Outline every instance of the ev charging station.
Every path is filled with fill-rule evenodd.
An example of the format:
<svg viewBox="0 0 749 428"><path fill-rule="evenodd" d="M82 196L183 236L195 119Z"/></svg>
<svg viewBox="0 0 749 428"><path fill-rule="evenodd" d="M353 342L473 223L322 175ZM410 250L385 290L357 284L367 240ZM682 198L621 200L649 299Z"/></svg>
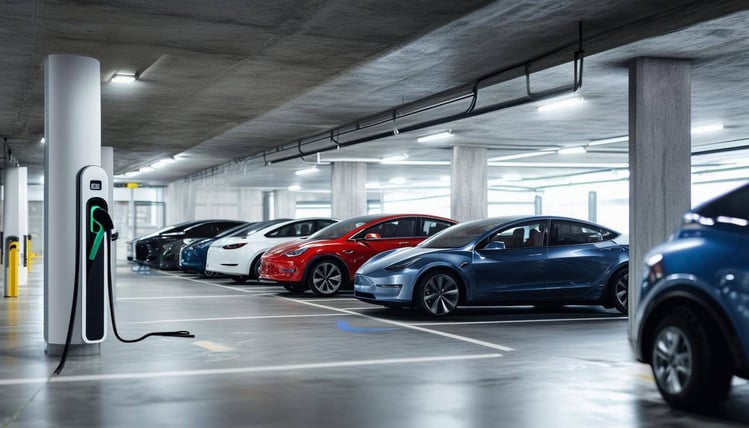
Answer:
<svg viewBox="0 0 749 428"><path fill-rule="evenodd" d="M111 219L108 214L109 177L104 170L97 166L87 166L80 170L77 177L78 221L77 225L78 233L77 256L79 273L77 286L80 293L81 315L81 336L84 343L101 343L106 337L107 280L110 261L107 231L112 229Z"/></svg>

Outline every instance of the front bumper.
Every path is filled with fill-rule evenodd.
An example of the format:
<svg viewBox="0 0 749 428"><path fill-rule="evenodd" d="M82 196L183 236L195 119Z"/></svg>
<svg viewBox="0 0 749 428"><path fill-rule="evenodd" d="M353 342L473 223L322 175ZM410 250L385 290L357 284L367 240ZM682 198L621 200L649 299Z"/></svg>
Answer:
<svg viewBox="0 0 749 428"><path fill-rule="evenodd" d="M409 277L400 274L380 276L370 276L357 273L354 278L354 295L357 299L371 303L386 303L406 305L411 303L413 299L413 286Z"/></svg>
<svg viewBox="0 0 749 428"><path fill-rule="evenodd" d="M280 282L302 282L303 278L303 266L300 266L295 260L267 260L263 259L261 262L260 273L260 278Z"/></svg>

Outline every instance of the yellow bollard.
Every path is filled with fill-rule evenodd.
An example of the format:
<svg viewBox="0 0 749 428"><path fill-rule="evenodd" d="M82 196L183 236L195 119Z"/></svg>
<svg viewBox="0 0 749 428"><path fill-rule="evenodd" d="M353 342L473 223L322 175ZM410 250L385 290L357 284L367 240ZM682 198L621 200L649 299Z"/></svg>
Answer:
<svg viewBox="0 0 749 428"><path fill-rule="evenodd" d="M19 279L18 270L19 257L18 252L18 241L12 240L10 243L8 251L8 294L4 297L18 297L18 283Z"/></svg>
<svg viewBox="0 0 749 428"><path fill-rule="evenodd" d="M31 271L31 267L32 255L33 255L32 250L31 243L32 245L31 235L26 235L26 254L25 252L26 260L26 264L27 271Z"/></svg>

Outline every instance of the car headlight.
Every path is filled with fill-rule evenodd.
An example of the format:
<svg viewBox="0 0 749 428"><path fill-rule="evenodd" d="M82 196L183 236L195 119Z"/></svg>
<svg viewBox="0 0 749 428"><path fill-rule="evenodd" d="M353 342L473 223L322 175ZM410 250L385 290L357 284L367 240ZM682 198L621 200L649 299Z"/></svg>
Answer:
<svg viewBox="0 0 749 428"><path fill-rule="evenodd" d="M242 242L244 243L237 243L225 245L222 248L226 250L238 249L246 245L246 243Z"/></svg>
<svg viewBox="0 0 749 428"><path fill-rule="evenodd" d="M647 272L647 283L652 285L663 277L663 272L664 272L662 263L663 261L663 257L661 253L656 253L646 258L645 263L646 268Z"/></svg>
<svg viewBox="0 0 749 428"><path fill-rule="evenodd" d="M295 257L300 255L307 251L307 247L304 247L289 251L284 254L287 257Z"/></svg>
<svg viewBox="0 0 749 428"><path fill-rule="evenodd" d="M413 257L415 258L406 259L397 263L388 266L383 269L386 271L400 271L405 269L411 266L415 263L421 258L418 257Z"/></svg>

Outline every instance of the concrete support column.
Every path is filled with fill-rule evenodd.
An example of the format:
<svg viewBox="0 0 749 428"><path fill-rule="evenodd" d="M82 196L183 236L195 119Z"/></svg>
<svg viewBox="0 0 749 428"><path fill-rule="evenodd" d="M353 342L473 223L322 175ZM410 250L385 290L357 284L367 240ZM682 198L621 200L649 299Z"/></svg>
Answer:
<svg viewBox="0 0 749 428"><path fill-rule="evenodd" d="M367 214L367 192L366 187L367 171L367 167L366 163L358 162L337 162L332 164L331 177L331 195L332 217L340 219L343 219Z"/></svg>
<svg viewBox="0 0 749 428"><path fill-rule="evenodd" d="M656 58L637 58L630 63L629 80L629 169L630 221L629 314L635 313L639 296L639 286L644 254L652 247L666 239L680 223L683 213L690 208L690 194L691 190L690 171L691 143L690 132L691 99L690 65L688 61Z"/></svg>
<svg viewBox="0 0 749 428"><path fill-rule="evenodd" d="M537 215L542 215L543 213L543 197L540 195L536 195L534 199L534 214Z"/></svg>
<svg viewBox="0 0 749 428"><path fill-rule="evenodd" d="M48 355L61 355L65 344L75 283L76 252L72 250L76 244L77 204L76 200L77 176L80 169L88 165L101 165L101 78L99 61L92 58L69 55L50 55L47 59L45 69L45 186L44 221L45 252L44 263L44 336ZM83 342L81 322L81 294L79 293L69 354L73 355L96 354L100 353L100 344L87 344Z"/></svg>
<svg viewBox="0 0 749 428"><path fill-rule="evenodd" d="M274 218L295 218L296 210L296 193L288 190L276 190L274 193Z"/></svg>
<svg viewBox="0 0 749 428"><path fill-rule="evenodd" d="M451 171L451 218L462 222L486 217L488 212L488 176L487 153L486 148L457 146L452 148Z"/></svg>
<svg viewBox="0 0 749 428"><path fill-rule="evenodd" d="M238 210L239 214L239 220L250 221L259 221L264 219L263 212L263 191L246 188L238 188L239 204Z"/></svg>
<svg viewBox="0 0 749 428"><path fill-rule="evenodd" d="M588 221L593 222L597 222L597 192L591 190L588 194Z"/></svg>
<svg viewBox="0 0 749 428"><path fill-rule="evenodd" d="M24 249L24 238L28 233L28 202L27 171L27 167L10 167L5 171L4 182L3 219L3 228L4 236L2 244L4 246L7 238L14 235L18 240L18 270L17 285L22 286L27 284L27 269L24 263L25 256ZM4 285L4 295L8 296L9 289L8 276L5 274ZM7 247L5 247L3 253L7 261ZM3 268L7 268L4 260L3 262Z"/></svg>

